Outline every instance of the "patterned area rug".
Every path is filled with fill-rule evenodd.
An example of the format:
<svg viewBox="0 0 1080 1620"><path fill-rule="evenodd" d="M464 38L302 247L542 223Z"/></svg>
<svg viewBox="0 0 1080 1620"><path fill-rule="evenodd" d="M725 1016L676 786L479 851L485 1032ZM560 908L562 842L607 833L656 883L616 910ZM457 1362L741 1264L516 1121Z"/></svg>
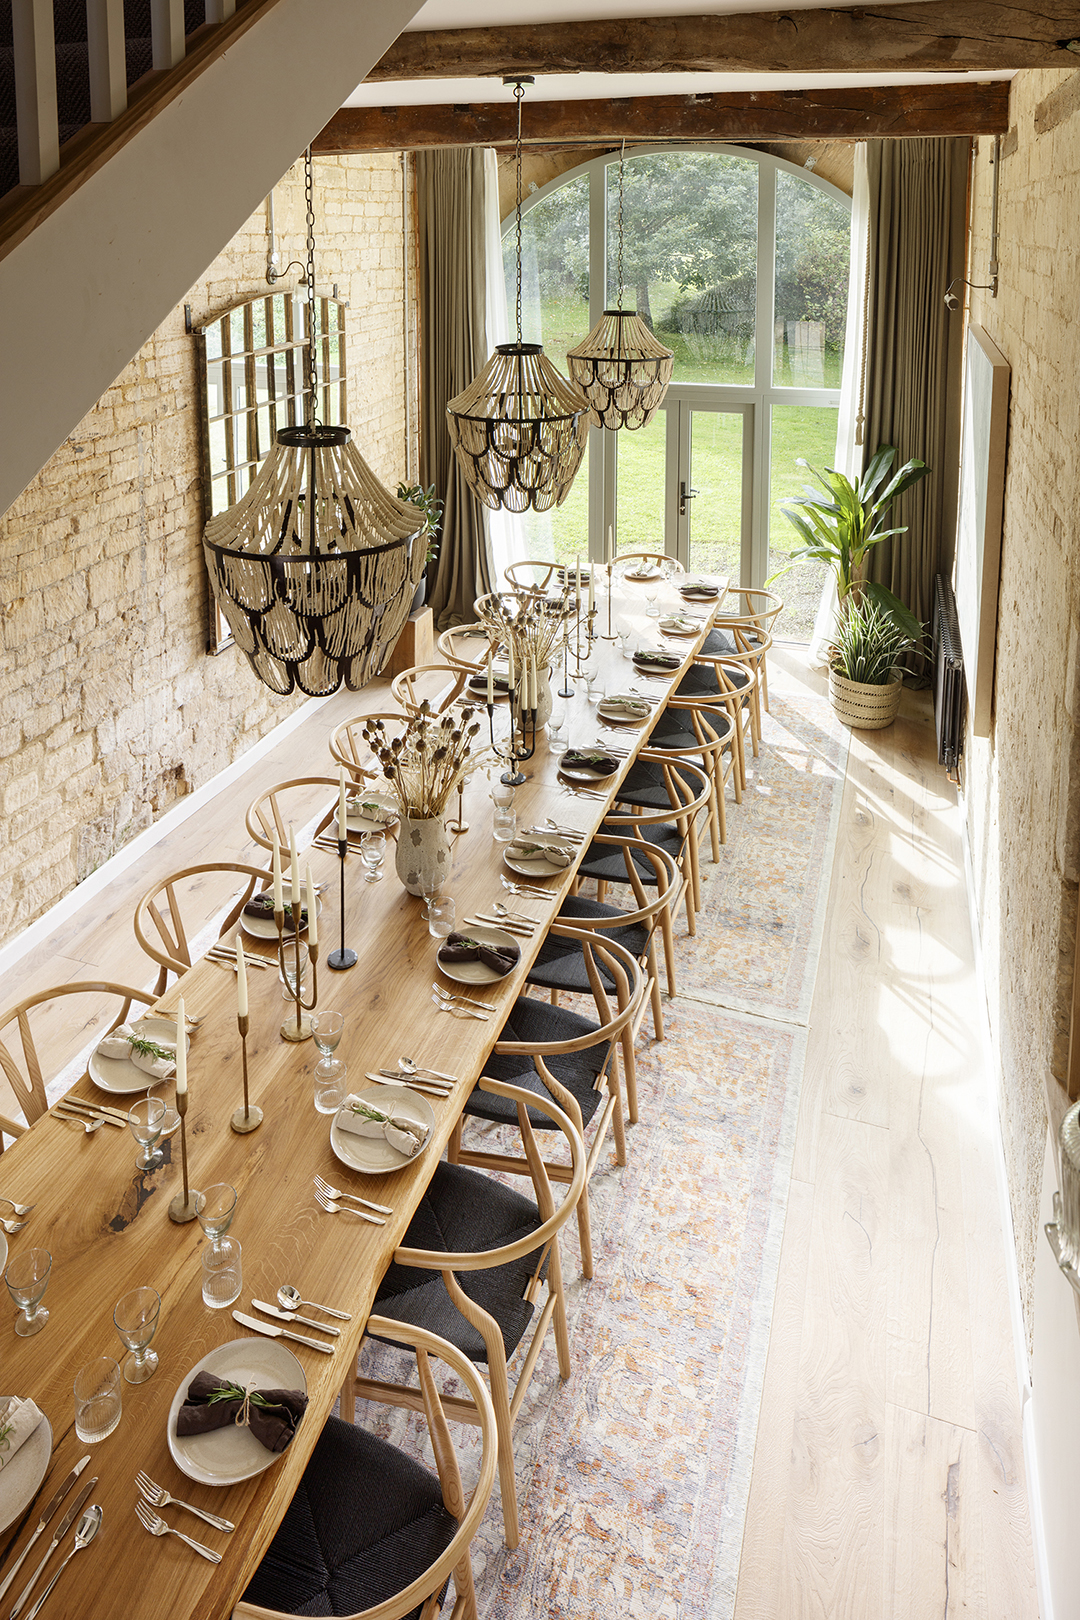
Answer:
<svg viewBox="0 0 1080 1620"><path fill-rule="evenodd" d="M563 1248L571 1321L572 1375L561 1384L550 1334L514 1431L522 1537L513 1553L504 1547L497 1488L472 1554L483 1620L536 1616L724 1620L733 1607L797 1114L808 1015L842 787L846 737L822 699L774 695L762 753L741 807L729 806L729 839L718 866L705 865L706 891L696 939L680 939L680 996L666 1007L666 1040L653 1043L646 1018L637 1058L641 1122L628 1131L628 1164L601 1163L591 1183L596 1278L582 1281L575 1229L568 1229ZM413 1418L362 1404L358 1418L411 1449L416 1442ZM387 1348L367 1345L361 1363L372 1376L405 1375L408 1365Z"/></svg>

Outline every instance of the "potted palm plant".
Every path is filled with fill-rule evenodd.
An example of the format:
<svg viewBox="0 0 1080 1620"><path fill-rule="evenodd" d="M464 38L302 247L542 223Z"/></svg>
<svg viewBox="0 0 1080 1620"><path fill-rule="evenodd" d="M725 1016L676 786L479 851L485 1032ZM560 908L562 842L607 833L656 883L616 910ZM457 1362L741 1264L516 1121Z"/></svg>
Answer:
<svg viewBox="0 0 1080 1620"><path fill-rule="evenodd" d="M821 560L834 570L839 605L830 660L830 699L843 720L864 729L876 729L892 723L898 708L903 675L894 666L901 652L921 646L925 627L886 585L863 578L869 551L884 540L907 532L906 527L886 528L886 512L896 497L926 476L930 469L918 458L910 459L890 478L896 447L882 444L871 459L861 478L852 481L832 467L823 473L801 458L797 464L809 470L825 493L825 498L810 486L781 509L805 542L792 556L791 565L803 560Z"/></svg>

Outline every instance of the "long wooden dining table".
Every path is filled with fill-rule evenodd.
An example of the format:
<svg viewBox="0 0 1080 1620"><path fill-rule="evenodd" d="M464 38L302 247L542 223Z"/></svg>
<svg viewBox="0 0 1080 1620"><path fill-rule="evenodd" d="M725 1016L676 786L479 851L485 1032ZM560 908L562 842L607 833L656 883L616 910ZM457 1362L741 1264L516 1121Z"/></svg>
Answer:
<svg viewBox="0 0 1080 1620"><path fill-rule="evenodd" d="M384 881L366 884L356 852L346 858L347 942L359 955L355 968L334 974L324 960L337 943L338 856L314 846L302 856L328 890L320 925L318 1006L343 1012L346 1031L337 1055L348 1063L348 1089L365 1090L364 1071L395 1067L403 1055L458 1077L448 1100L432 1099L435 1134L419 1158L384 1176L363 1176L339 1162L330 1148L330 1119L313 1109L314 1042L288 1043L278 1033L288 1009L275 971L249 972L251 1097L265 1117L251 1134L234 1134L229 1121L242 1100L235 971L202 958L160 998L160 1009L174 1012L180 993L199 1022L190 1042L187 1144L192 1187L230 1182L239 1195L232 1233L243 1248L243 1291L235 1306L250 1311L253 1298L273 1301L282 1282L351 1314L330 1356L292 1345L306 1375L309 1406L293 1442L274 1464L257 1476L221 1489L186 1478L171 1458L165 1429L173 1396L203 1355L243 1333L228 1310L208 1310L201 1298L200 1251L206 1241L197 1222L173 1224L167 1206L180 1185L179 1138L161 1169L140 1173L131 1133L106 1126L88 1136L49 1112L0 1155L0 1192L35 1206L25 1228L10 1239L12 1255L31 1245L49 1249L54 1261L45 1301L51 1319L36 1337L16 1337L14 1308L0 1327L0 1391L33 1398L53 1425L52 1464L37 1509L84 1453L92 1457L82 1477L99 1476L89 1499L103 1507L102 1530L48 1598L44 1620L157 1620L226 1617L247 1585L290 1501L338 1390L353 1368L376 1289L528 971L559 901L514 896L512 907L540 923L511 974L483 991L498 1009L487 1022L441 1014L431 1001L438 941L429 936L421 904L396 880L390 841ZM589 834L598 826L650 725L601 728L595 695L636 685L653 695L658 713L708 631L704 619L700 637L667 644L685 657L668 679L644 679L622 658L618 644L600 640L594 702L580 688L570 703L572 744L609 743L629 750L615 776L583 794L558 777L556 755L541 732L515 799L520 829L551 818ZM143 1283L158 1289L162 1304L154 1346L161 1360L153 1378L138 1387L124 1383L122 1422L105 1441L87 1447L75 1435L72 1385L78 1369L103 1354L124 1358L111 1316L119 1296ZM451 888L462 921L501 898L502 847L492 841L490 805L479 774L464 794L468 830L454 840ZM222 1553L214 1567L173 1537L150 1538L135 1516L135 1473L141 1469L175 1496L233 1520L235 1533L219 1533L174 1508L167 1521ZM312 1196L314 1175L393 1208L383 1227L322 1210ZM0 1537L0 1581L37 1523L32 1510ZM61 1508L0 1605L5 1617L65 1509ZM561 897L572 883L576 861L542 886ZM98 1103L103 1097L86 1075L70 1093Z"/></svg>

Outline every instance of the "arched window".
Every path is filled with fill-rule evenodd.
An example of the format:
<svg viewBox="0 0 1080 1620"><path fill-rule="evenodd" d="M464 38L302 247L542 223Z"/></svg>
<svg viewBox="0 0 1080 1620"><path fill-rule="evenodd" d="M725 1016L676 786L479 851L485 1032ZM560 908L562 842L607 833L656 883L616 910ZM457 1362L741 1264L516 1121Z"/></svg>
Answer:
<svg viewBox="0 0 1080 1620"><path fill-rule="evenodd" d="M580 550L599 560L607 551L664 550L692 568L728 573L733 581L757 586L784 564L798 537L779 511L779 502L799 491L806 477L794 464L800 455L820 466L834 463L848 285L850 199L835 187L785 160L737 147L637 150L624 161L623 306L637 309L676 355L673 381L662 412L644 430L591 433L589 459L564 505L552 514L525 518L526 554L569 560ZM540 342L563 371L566 353L619 298L619 157L596 159L539 189L523 202L523 339ZM804 565L778 586L788 605L777 629L782 636L809 638L822 573ZM504 223L504 262L512 311L516 247L513 214Z"/></svg>

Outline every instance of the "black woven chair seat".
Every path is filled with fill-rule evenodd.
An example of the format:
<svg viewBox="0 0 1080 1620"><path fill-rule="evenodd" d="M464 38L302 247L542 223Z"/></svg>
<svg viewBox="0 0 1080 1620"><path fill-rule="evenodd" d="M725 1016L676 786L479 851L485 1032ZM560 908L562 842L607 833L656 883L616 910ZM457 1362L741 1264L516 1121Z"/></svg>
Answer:
<svg viewBox="0 0 1080 1620"><path fill-rule="evenodd" d="M638 760L631 767L615 795L616 801L621 804L635 805L644 809L668 811L672 809L671 798L665 778L663 766L648 760ZM671 774L684 781L696 798L700 789L699 781L680 776L677 764L672 763L667 768ZM691 735L689 742L684 738L681 746L683 752L689 752L696 740Z"/></svg>
<svg viewBox="0 0 1080 1620"><path fill-rule="evenodd" d="M598 1024L566 1008L520 996L500 1033L500 1040L520 1042L528 1046L574 1039L598 1030ZM583 1124L587 1126L602 1101L602 1093L595 1089L595 1081L608 1059L610 1042L602 1042L575 1052L548 1056L543 1059L555 1077L574 1096L580 1108ZM492 1052L485 1063L485 1074L554 1101L527 1054L499 1054ZM517 1125L517 1107L510 1101L475 1088L464 1105L464 1113L498 1123ZM530 1119L535 1129L550 1130L557 1128L548 1115L530 1109Z"/></svg>
<svg viewBox="0 0 1080 1620"><path fill-rule="evenodd" d="M593 842L589 847L578 868L578 877L586 876L613 883L627 883L626 865L622 850L609 844L601 844ZM683 840L677 827L663 823L644 825L635 836L664 850L677 861L682 852ZM656 887L656 871L646 857L634 850L632 857L644 887Z"/></svg>
<svg viewBox="0 0 1080 1620"><path fill-rule="evenodd" d="M531 1234L542 1224L536 1205L515 1190L473 1169L440 1161L403 1239L402 1246L438 1252L476 1252L501 1247ZM390 1263L374 1299L377 1313L428 1330L450 1341L474 1362L487 1362L487 1352L482 1338L453 1305L439 1272ZM534 1311L522 1295L536 1269L537 1255L535 1251L514 1261L486 1269L455 1274L463 1291L499 1323L508 1358L523 1337Z"/></svg>
<svg viewBox="0 0 1080 1620"><path fill-rule="evenodd" d="M528 982L544 988L589 993L591 989L583 949L579 943L550 933L546 938L527 977ZM622 914L619 909L584 897L566 897L559 911L558 920L572 922L580 919L617 918ZM625 947L636 958L640 958L647 947L648 931L644 925L636 924L619 928L605 929L597 935L599 940L612 939ZM614 989L614 978L597 957L594 962L606 989Z"/></svg>
<svg viewBox="0 0 1080 1620"><path fill-rule="evenodd" d="M328 1418L288 1509L243 1597L249 1602L296 1616L350 1616L394 1596L422 1574L450 1544L458 1524L444 1506L438 1478L392 1445L345 1421Z"/></svg>
<svg viewBox="0 0 1080 1620"><path fill-rule="evenodd" d="M715 670L711 666L694 664L690 667L680 682L677 691L681 694L692 696L707 696L714 695L721 691ZM735 691L741 691L752 685L752 676L744 667L737 665L725 666L725 677Z"/></svg>
<svg viewBox="0 0 1080 1620"><path fill-rule="evenodd" d="M733 637L729 631L719 628L714 628L707 636L699 650L699 654L711 657L729 656L737 653L739 650Z"/></svg>

